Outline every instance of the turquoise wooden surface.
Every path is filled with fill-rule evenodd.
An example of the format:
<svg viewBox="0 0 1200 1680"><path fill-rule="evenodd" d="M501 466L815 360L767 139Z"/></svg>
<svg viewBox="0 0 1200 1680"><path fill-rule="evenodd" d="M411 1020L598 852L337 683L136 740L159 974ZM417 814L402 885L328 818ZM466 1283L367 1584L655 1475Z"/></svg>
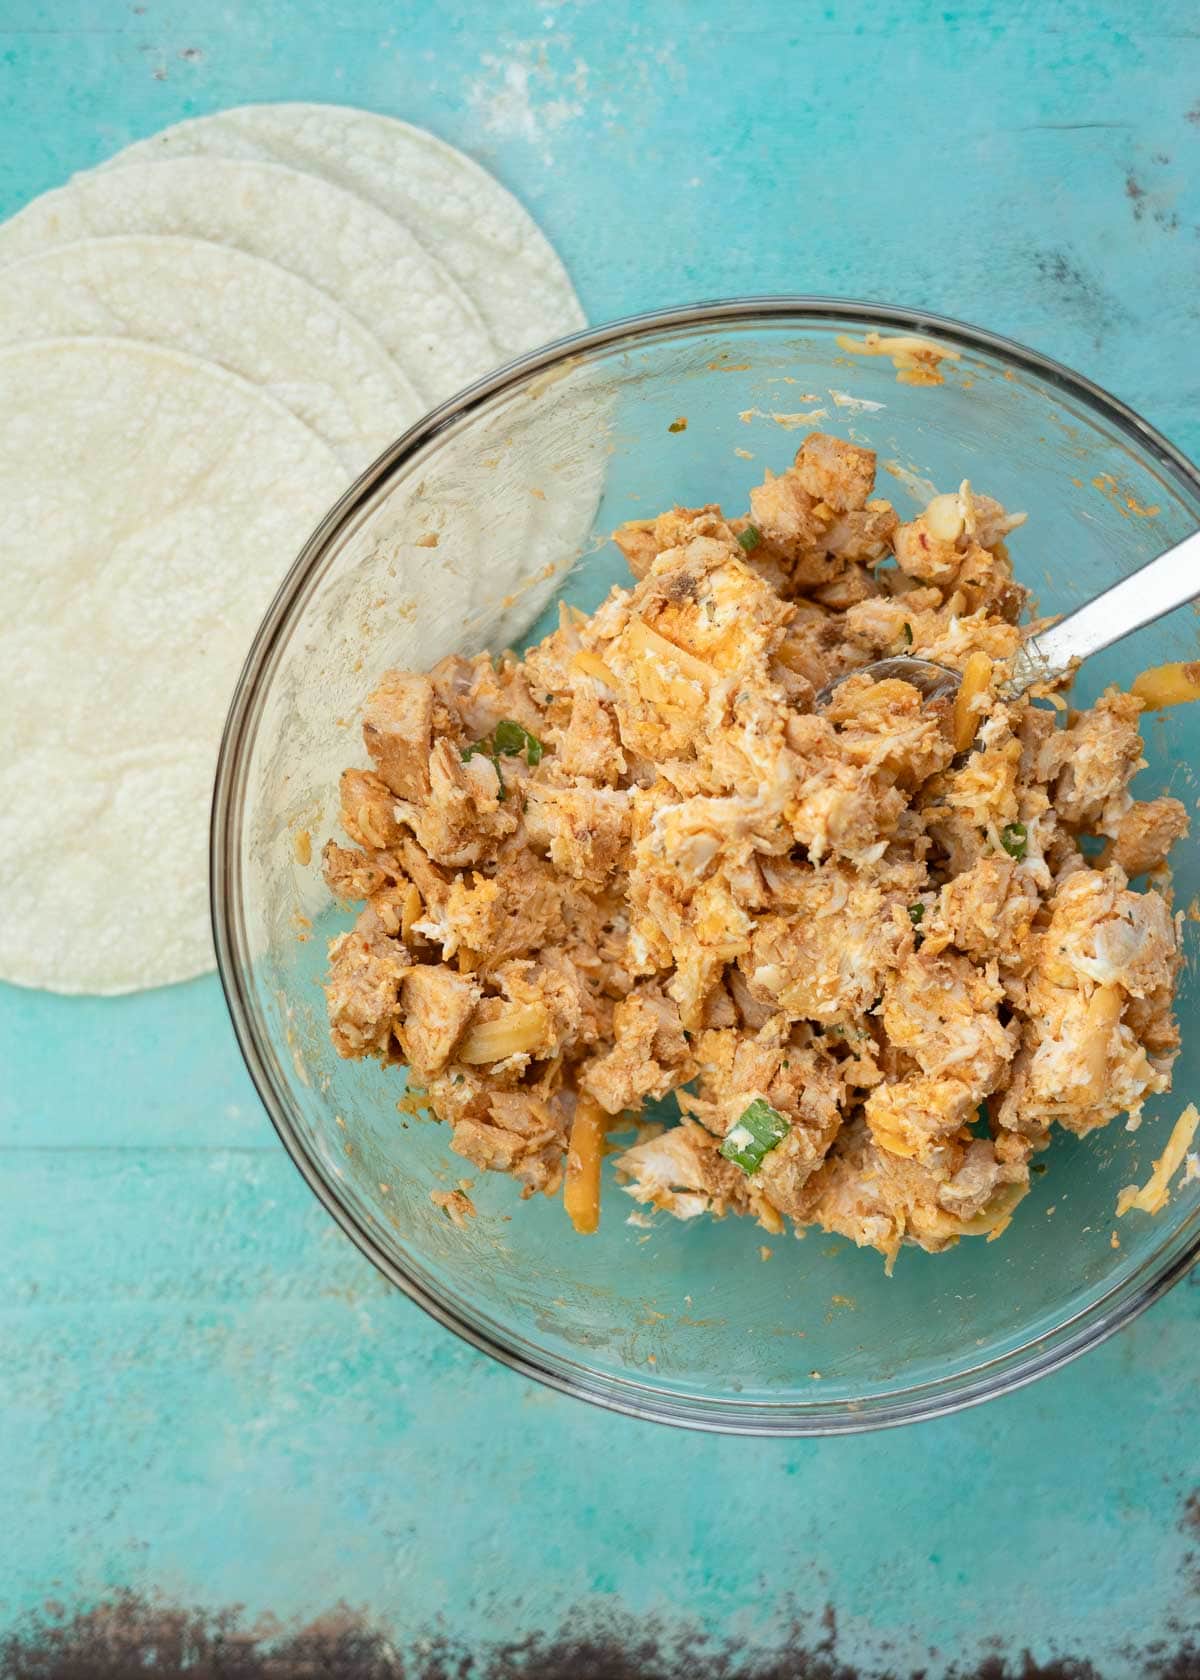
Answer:
<svg viewBox="0 0 1200 1680"><path fill-rule="evenodd" d="M437 1672L437 1640L498 1673L676 1672L672 1641L695 1633L738 1643L736 1671L792 1673L1034 1673L1059 1656L1090 1660L1102 1676L1200 1673L1195 1521L1198 1291L1185 1285L1116 1340L1045 1383L969 1414L899 1433L826 1443L756 1443L671 1433L590 1410L494 1367L391 1294L327 1221L281 1152L241 1068L214 978L127 1000L67 1000L0 987L0 1641L0 1668L86 1644L93 1673L111 1620L92 1618L53 1642L47 1626L128 1593L127 1637L210 1656L221 1627L319 1626L303 1650L339 1651L343 1673L384 1673L388 1639L409 1654L409 1673ZM303 98L362 103L424 124L481 158L524 198L560 246L592 320L698 296L804 289L921 304L1008 332L1077 365L1133 403L1194 456L1200 451L1197 261L1200 251L1200 43L1195 8L1178 0L845 4L469 0L449 11L377 0L267 0L241 7L196 0L4 0L0 5L0 212L173 119L252 99ZM658 1656L619 1668L647 1616L657 1618ZM502 1659L497 1651L534 1634L552 1648ZM167 1610L195 1606L185 1639ZM589 1627L601 1656L571 1650Z"/></svg>

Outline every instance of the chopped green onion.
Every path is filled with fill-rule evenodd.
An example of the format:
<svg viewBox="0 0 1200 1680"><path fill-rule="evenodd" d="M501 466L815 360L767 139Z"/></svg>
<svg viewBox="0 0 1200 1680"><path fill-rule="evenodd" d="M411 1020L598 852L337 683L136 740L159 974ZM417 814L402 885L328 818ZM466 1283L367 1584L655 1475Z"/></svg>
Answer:
<svg viewBox="0 0 1200 1680"><path fill-rule="evenodd" d="M760 530L752 524L748 524L744 530L737 537L738 544L748 553L754 550L762 540L762 535Z"/></svg>
<svg viewBox="0 0 1200 1680"><path fill-rule="evenodd" d="M545 750L536 736L530 736L528 729L511 717L502 717L496 725L496 751L512 758L519 758L519 754L524 753L524 760L530 769L541 762L541 755Z"/></svg>
<svg viewBox="0 0 1200 1680"><path fill-rule="evenodd" d="M680 433L686 431L688 423L686 417L681 416L672 422L667 428L670 433Z"/></svg>
<svg viewBox="0 0 1200 1680"><path fill-rule="evenodd" d="M510 719L502 719L496 725L493 738L496 750L509 755L517 755L523 750L525 732L520 724Z"/></svg>
<svg viewBox="0 0 1200 1680"><path fill-rule="evenodd" d="M500 755L518 756L523 752L531 769L540 763L544 752L543 744L513 719L503 719L498 722L492 735L461 749L461 758L465 763L477 754L488 757L495 768L499 784L498 799L503 801L508 797L500 765Z"/></svg>
<svg viewBox="0 0 1200 1680"><path fill-rule="evenodd" d="M517 756L524 753L531 768L540 763L544 750L541 742L513 719L502 719L497 724L494 732L495 750L508 756Z"/></svg>
<svg viewBox="0 0 1200 1680"><path fill-rule="evenodd" d="M722 1156L741 1167L748 1175L757 1172L767 1154L787 1136L791 1128L787 1119L763 1099L757 1098L749 1104L720 1147Z"/></svg>
<svg viewBox="0 0 1200 1680"><path fill-rule="evenodd" d="M912 647L913 643L913 634L911 624L906 621L903 625L902 630L902 634L904 645Z"/></svg>
<svg viewBox="0 0 1200 1680"><path fill-rule="evenodd" d="M1017 861L1025 860L1027 844L1027 827L1019 822L1006 825L1001 832L1000 838L1003 849Z"/></svg>
<svg viewBox="0 0 1200 1680"><path fill-rule="evenodd" d="M908 908L908 915L914 927L920 924L923 919L925 911L925 905L920 902L912 903Z"/></svg>

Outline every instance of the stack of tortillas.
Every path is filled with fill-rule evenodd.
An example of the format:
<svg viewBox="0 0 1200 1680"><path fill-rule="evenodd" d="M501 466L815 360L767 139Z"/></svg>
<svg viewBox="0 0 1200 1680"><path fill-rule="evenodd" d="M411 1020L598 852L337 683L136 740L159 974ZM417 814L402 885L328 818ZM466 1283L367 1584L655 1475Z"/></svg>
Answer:
<svg viewBox="0 0 1200 1680"><path fill-rule="evenodd" d="M35 201L0 229L0 852L0 978L64 992L116 993L187 978L212 966L206 898L207 811L220 730L237 673L260 617L304 539L353 477L428 408L500 362L584 324L559 258L515 198L469 159L426 133L389 118L335 106L251 106L182 124L124 150L104 166Z"/></svg>

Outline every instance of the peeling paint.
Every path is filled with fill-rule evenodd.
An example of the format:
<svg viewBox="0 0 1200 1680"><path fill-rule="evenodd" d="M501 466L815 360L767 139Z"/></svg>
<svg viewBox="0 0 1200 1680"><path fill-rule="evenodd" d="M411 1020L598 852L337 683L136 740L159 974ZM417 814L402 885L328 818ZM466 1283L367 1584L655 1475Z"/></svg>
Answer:
<svg viewBox="0 0 1200 1680"><path fill-rule="evenodd" d="M1105 1672L1086 1657L1065 1654L1038 1661L1028 1650L1006 1651L1000 1638L984 1638L977 1658L947 1663L935 1648L922 1666L858 1668L840 1659L837 1611L832 1604L776 1651L751 1651L742 1643L716 1641L685 1624L672 1627L616 1609L601 1617L581 1612L567 1616L563 1630L472 1650L441 1629L401 1639L390 1635L365 1614L342 1604L299 1626L285 1627L270 1616L250 1621L238 1606L215 1610L175 1606L158 1599L123 1592L94 1608L72 1612L52 1600L0 1641L0 1672L6 1680L127 1680L147 1673L159 1680L497 1680L696 1680L1105 1680ZM1162 1641L1127 1653L1130 1663L1149 1680L1195 1680L1200 1674L1200 1649L1187 1637L1172 1653ZM1188 1498L1186 1522L1200 1521L1200 1492Z"/></svg>

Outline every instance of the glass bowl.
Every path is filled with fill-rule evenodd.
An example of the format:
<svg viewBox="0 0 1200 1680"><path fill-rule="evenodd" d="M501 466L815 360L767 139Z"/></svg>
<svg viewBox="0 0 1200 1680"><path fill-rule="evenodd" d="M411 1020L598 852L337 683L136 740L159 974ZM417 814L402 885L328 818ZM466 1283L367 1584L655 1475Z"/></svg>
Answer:
<svg viewBox="0 0 1200 1680"><path fill-rule="evenodd" d="M706 1429L772 1434L834 1433L922 1418L986 1399L1050 1371L1127 1322L1191 1266L1200 1236L1200 1183L1180 1184L1160 1215L1114 1217L1118 1189L1146 1177L1185 1098L1200 1082L1196 972L1184 969L1178 1004L1185 1035L1172 1096L1156 1099L1136 1134L1119 1122L1082 1140L1060 1134L1007 1234L996 1244L967 1240L939 1257L904 1249L889 1280L879 1255L818 1232L772 1239L748 1220L643 1223L607 1168L600 1233L576 1237L558 1200L520 1201L512 1180L475 1171L448 1150L448 1131L405 1107L402 1070L339 1060L329 1043L320 988L328 937L348 924L320 882L319 848L337 829L337 775L366 760L356 724L362 702L384 668L527 643L548 631L560 598L590 610L627 571L606 536L620 520L714 500L741 511L765 467L783 468L805 431L820 425L878 450L881 487L904 516L963 477L1030 517L1011 545L1017 571L1047 613L1065 611L1200 525L1200 476L1159 434L1090 382L1023 348L972 327L911 311L817 299L768 297L661 312L581 334L496 372L416 425L343 496L294 563L253 644L230 713L218 769L212 828L212 899L219 968L247 1066L287 1150L331 1214L384 1275L448 1327L511 1366L567 1392L631 1414ZM1200 711L1184 706L1148 719L1141 794L1171 790L1195 805L1192 764L1200 755ZM1183 610L1086 666L1076 687L1085 700L1151 663L1197 656L1195 618ZM888 355L847 354L837 337L872 330L929 337L952 352L939 385L910 384ZM459 1230L429 1198L467 1175L479 1215ZM1200 888L1200 845L1185 841L1176 851L1176 902L1186 906Z"/></svg>

